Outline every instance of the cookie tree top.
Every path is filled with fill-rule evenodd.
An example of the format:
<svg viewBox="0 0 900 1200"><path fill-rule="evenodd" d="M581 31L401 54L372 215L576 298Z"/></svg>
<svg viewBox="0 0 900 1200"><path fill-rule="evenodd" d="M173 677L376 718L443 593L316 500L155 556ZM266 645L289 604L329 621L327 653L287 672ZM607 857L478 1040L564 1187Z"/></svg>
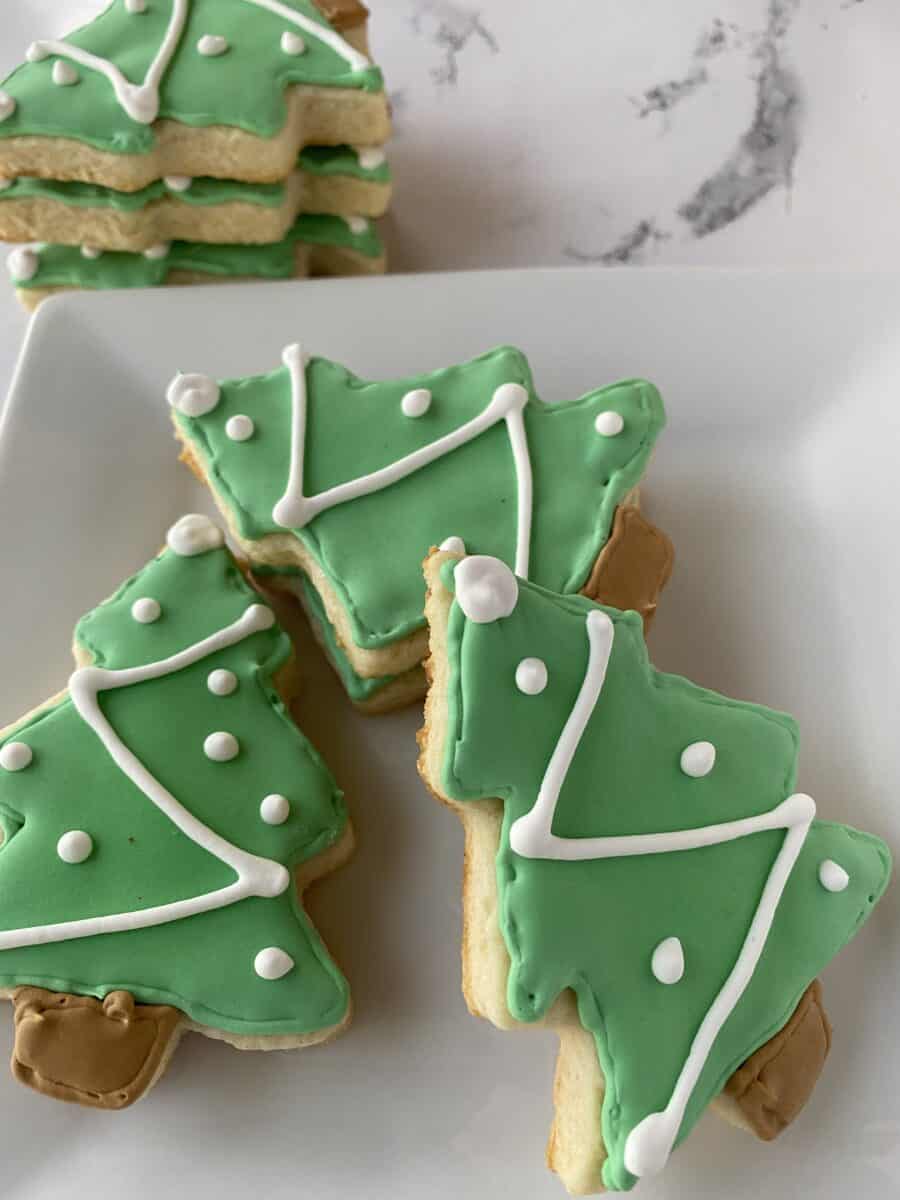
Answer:
<svg viewBox="0 0 900 1200"><path fill-rule="evenodd" d="M300 1035L340 1025L348 1008L348 987L301 909L290 870L335 845L348 826L342 798L322 761L291 720L271 681L290 656L290 641L242 578L216 527L201 517L187 517L172 528L164 551L78 624L75 637L79 658L91 662L73 673L66 693L4 734L0 751L0 988L31 984L100 997L122 988L142 1003L173 1005L198 1024L241 1036Z"/></svg>
<svg viewBox="0 0 900 1200"><path fill-rule="evenodd" d="M440 567L439 578L456 594L447 618L446 677L429 710L429 728L442 730L442 791L455 802L502 796L505 809L497 867L504 938L510 955L507 1007L522 1022L540 1019L563 989L575 989L581 1022L593 1033L606 1084L602 1116L605 1186L620 1190L659 1170L736 1068L785 1024L807 986L864 922L887 883L891 858L878 838L816 819L813 799L794 792L798 737L791 717L732 700L651 668L636 614L603 609L579 597L559 597L520 581L497 559L474 557Z"/></svg>
<svg viewBox="0 0 900 1200"><path fill-rule="evenodd" d="M0 91L0 139L25 135L70 138L114 154L145 154L155 146L154 122L163 118L198 127L229 126L269 139L284 127L287 115L285 90L293 84L371 92L383 92L381 72L329 24L312 0L112 0L94 20L62 39L37 40L27 48L27 61L5 80Z"/></svg>
<svg viewBox="0 0 900 1200"><path fill-rule="evenodd" d="M568 403L547 406L536 397L527 360L512 347L500 347L466 363L432 373L389 382L367 382L325 358L308 358L296 344L283 351L284 367L269 374L221 383L195 373L177 376L168 390L178 434L198 459L219 503L255 564L291 567L290 530L340 599L357 646L372 650L423 627L421 562L430 547L449 538L473 551L501 556L522 575L562 593L581 589L610 533L616 507L640 478L665 419L661 399L652 384L634 380L598 390Z"/></svg>

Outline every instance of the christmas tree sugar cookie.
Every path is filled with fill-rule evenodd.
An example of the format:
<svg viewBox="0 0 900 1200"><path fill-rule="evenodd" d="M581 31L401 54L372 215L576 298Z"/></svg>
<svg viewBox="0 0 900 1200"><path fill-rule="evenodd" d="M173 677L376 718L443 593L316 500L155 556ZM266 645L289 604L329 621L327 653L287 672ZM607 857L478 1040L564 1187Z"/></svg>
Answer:
<svg viewBox="0 0 900 1200"><path fill-rule="evenodd" d="M210 178L169 177L134 192L123 192L93 184L24 177L0 185L0 240L11 242L43 242L137 252L174 240L207 242L220 244L277 242L285 238L300 213L337 214L354 220L382 216L390 199L391 177L383 149L342 147L306 147L287 180L276 183L251 183Z"/></svg>
<svg viewBox="0 0 900 1200"><path fill-rule="evenodd" d="M285 179L304 145L380 145L388 138L390 124L382 77L358 43L367 13L355 0L329 0L318 6L310 0L112 0L104 6L98 2L98 16L64 38L39 38L23 50L26 60L0 86L0 179L28 176L93 183L131 192L165 177L209 177L267 182Z"/></svg>
<svg viewBox="0 0 900 1200"><path fill-rule="evenodd" d="M650 615L672 564L669 541L636 513L635 490L665 419L657 389L643 381L624 382L554 406L537 399L526 358L516 349L502 346L460 366L389 382L367 382L327 359L310 357L296 344L283 352L283 365L269 374L219 383L194 371L176 376L167 393L187 461L208 486L256 574L273 586L288 586L307 575L317 592L333 639L355 675L364 680L400 676L420 666L426 647L420 560L430 547L443 544L501 555L522 574L557 591L602 595L614 578L615 598ZM608 542L612 571L600 561Z"/></svg>
<svg viewBox="0 0 900 1200"><path fill-rule="evenodd" d="M363 217L348 218L318 214L304 214L298 217L287 236L279 242L263 245L216 245L204 242L164 242L141 253L106 251L91 246L37 245L16 248L7 257L7 267L19 301L31 311L43 300L54 293L70 289L99 290L197 283L242 282L251 279L276 280L321 275L356 275L379 274L385 270L385 249L374 223Z"/></svg>
<svg viewBox="0 0 900 1200"><path fill-rule="evenodd" d="M291 643L237 569L218 528L202 516L187 516L170 529L164 551L79 622L75 634L76 668L65 691L0 734L0 990L15 1004L16 1038L12 1067L16 1078L49 1095L97 1107L121 1108L139 1098L160 1076L182 1032L194 1030L243 1048L291 1048L324 1041L349 1021L348 986L300 905L299 894L307 884L343 861L352 839L342 796L320 758L292 721L280 693L290 685Z"/></svg>
<svg viewBox="0 0 900 1200"><path fill-rule="evenodd" d="M866 920L889 880L890 854L878 838L817 818L815 802L795 789L798 735L791 717L721 696L651 668L637 616L551 593L520 580L497 558L437 554L426 561L431 652L420 769L429 788L458 812L466 828L463 982L470 1009L506 1028L540 1021L561 1036L548 1160L571 1191L624 1190L660 1171L715 1097L737 1121L770 1138L797 1113L822 1067L831 1037L815 977Z"/></svg>

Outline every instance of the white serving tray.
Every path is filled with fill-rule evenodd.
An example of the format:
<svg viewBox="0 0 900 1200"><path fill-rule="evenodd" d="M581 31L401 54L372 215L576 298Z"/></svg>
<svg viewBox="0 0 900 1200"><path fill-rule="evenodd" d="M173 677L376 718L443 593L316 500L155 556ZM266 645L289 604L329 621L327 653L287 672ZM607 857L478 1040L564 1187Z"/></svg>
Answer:
<svg viewBox="0 0 900 1200"><path fill-rule="evenodd" d="M650 643L655 663L717 689L794 712L803 729L799 786L816 797L821 815L858 824L900 847L900 617L900 280L889 276L589 270L506 272L186 289L62 298L42 307L31 330L0 429L0 559L3 575L0 726L65 684L74 621L156 551L171 520L210 504L178 460L162 392L177 368L225 376L270 370L284 345L297 339L364 375L395 376L457 361L506 340L527 350L543 397L562 400L619 377L644 374L662 388L670 416L645 488L648 510L676 541L677 566ZM312 892L312 915L352 981L357 1015L352 1030L333 1045L293 1054L250 1054L192 1035L152 1095L124 1114L101 1114L46 1101L0 1075L0 1167L4 1200L32 1200L120 1192L131 1200L302 1196L322 1200L560 1198L562 1186L543 1168L555 1043L548 1033L502 1034L467 1014L459 989L461 833L455 820L427 796L415 772L417 712L368 721L352 713L316 651L302 643L308 685L298 715L346 790L360 841L355 860ZM836 1037L824 1078L802 1119L779 1142L765 1146L707 1115L660 1179L638 1186L644 1200L888 1199L900 1190L900 969L896 886L860 935L825 973L825 994ZM12 1050L11 1008L0 1006L0 1060Z"/></svg>

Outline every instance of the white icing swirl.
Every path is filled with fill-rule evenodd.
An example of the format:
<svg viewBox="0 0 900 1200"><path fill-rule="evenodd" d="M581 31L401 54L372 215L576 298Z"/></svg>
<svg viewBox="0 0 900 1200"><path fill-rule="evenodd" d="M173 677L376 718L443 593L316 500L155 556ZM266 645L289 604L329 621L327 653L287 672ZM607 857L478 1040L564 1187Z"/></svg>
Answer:
<svg viewBox="0 0 900 1200"><path fill-rule="evenodd" d="M453 534L440 543L439 549L442 551L460 555L466 555L466 547L462 538Z"/></svg>
<svg viewBox="0 0 900 1200"><path fill-rule="evenodd" d="M14 113L17 107L15 99L4 90L0 90L0 122L4 121Z"/></svg>
<svg viewBox="0 0 900 1200"><path fill-rule="evenodd" d="M198 373L179 373L169 384L166 394L168 403L183 415L194 418L202 416L214 410L220 401L220 387L211 377Z"/></svg>
<svg viewBox="0 0 900 1200"><path fill-rule="evenodd" d="M193 177L186 175L169 175L164 177L164 185L171 191L181 193L189 190L193 182Z"/></svg>
<svg viewBox="0 0 900 1200"><path fill-rule="evenodd" d="M463 559L455 566L454 581L456 599L466 617L476 623L482 624L508 617L514 610L518 601L518 584L511 570L500 560L487 556L475 555Z"/></svg>
<svg viewBox="0 0 900 1200"><path fill-rule="evenodd" d="M191 557L221 548L224 544L224 535L222 530L207 517L201 514L185 514L169 530L166 537L167 546L176 554L182 557Z"/></svg>

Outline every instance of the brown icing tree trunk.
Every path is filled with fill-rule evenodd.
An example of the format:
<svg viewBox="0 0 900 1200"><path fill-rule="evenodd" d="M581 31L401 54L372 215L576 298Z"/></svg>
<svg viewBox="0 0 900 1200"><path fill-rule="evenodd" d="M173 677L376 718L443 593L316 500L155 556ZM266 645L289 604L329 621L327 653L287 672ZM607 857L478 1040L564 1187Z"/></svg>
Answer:
<svg viewBox="0 0 900 1200"><path fill-rule="evenodd" d="M14 1078L46 1096L109 1110L127 1107L143 1095L159 1076L175 1046L185 1014L172 1007L136 1004L128 991L112 991L101 1001L92 997L57 993L34 987L22 987L13 994L15 1013L15 1040L11 1067Z"/></svg>

